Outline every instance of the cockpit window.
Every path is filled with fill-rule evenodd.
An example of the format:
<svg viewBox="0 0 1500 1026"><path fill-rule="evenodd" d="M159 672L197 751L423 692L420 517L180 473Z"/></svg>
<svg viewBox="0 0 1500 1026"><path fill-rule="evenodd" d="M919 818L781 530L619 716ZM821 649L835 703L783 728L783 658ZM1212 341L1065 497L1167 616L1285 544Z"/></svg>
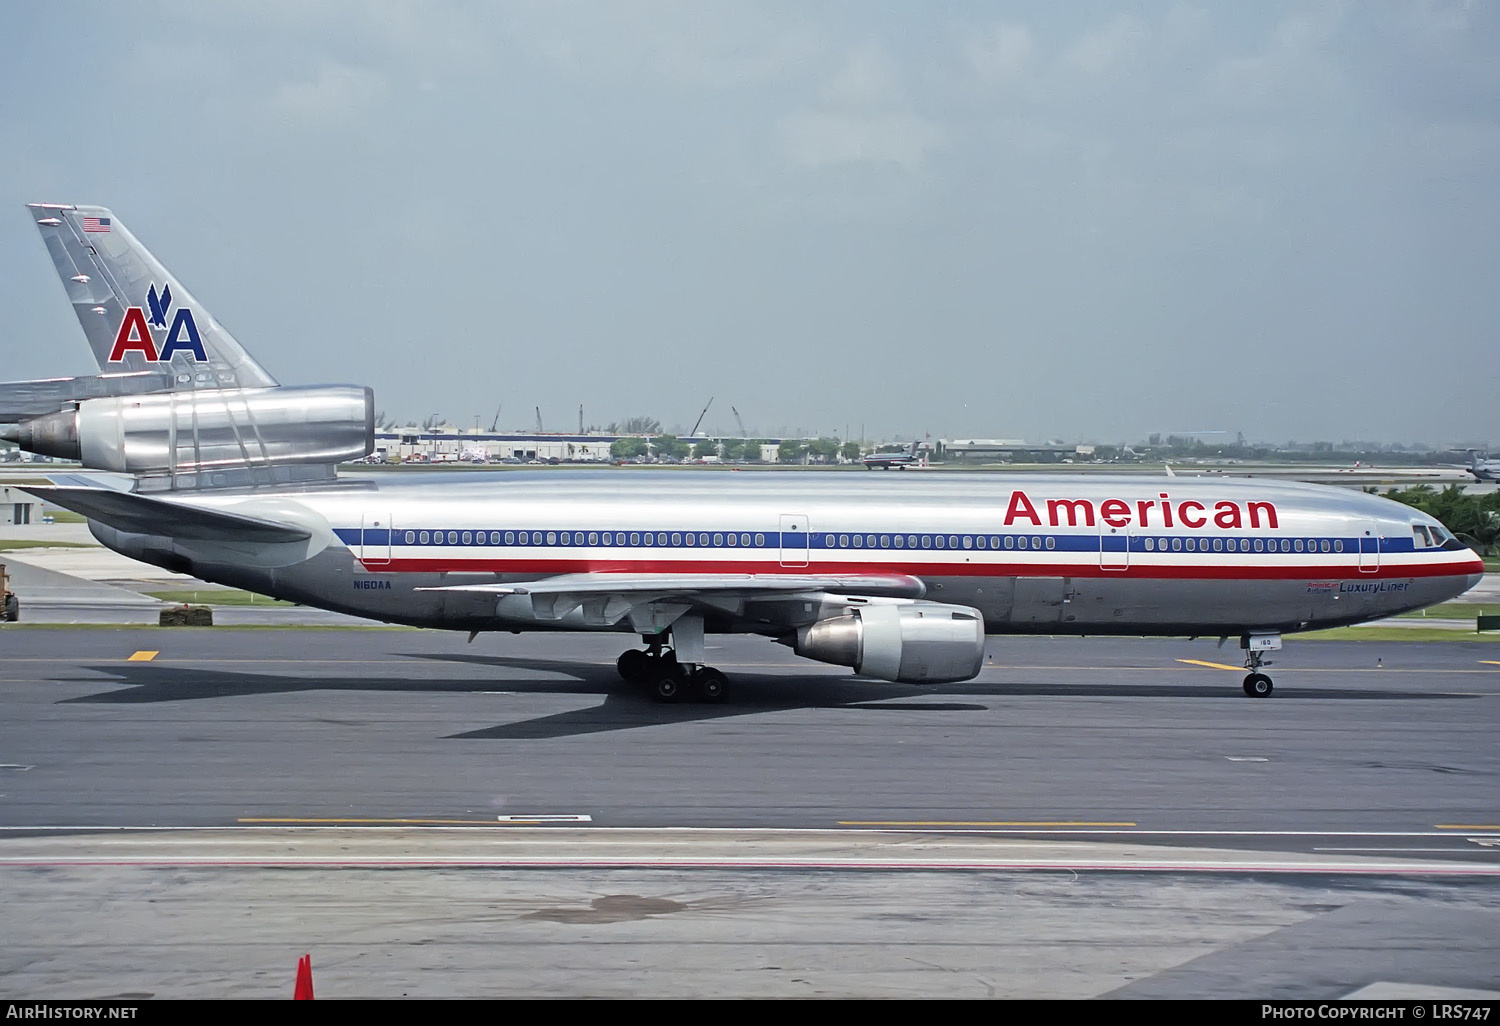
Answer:
<svg viewBox="0 0 1500 1026"><path fill-rule="evenodd" d="M1417 546L1423 548L1430 547L1434 544L1428 533L1428 528L1424 525L1413 525L1412 529L1415 536Z"/></svg>

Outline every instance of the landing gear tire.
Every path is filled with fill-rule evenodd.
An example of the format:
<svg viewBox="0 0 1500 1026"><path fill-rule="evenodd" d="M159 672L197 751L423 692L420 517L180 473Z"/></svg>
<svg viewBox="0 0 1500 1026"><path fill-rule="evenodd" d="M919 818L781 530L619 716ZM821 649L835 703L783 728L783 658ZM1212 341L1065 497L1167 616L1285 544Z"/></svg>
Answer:
<svg viewBox="0 0 1500 1026"><path fill-rule="evenodd" d="M1260 698L1270 697L1273 690L1273 683L1270 677L1262 673L1251 673L1245 677L1243 684L1244 693L1249 697Z"/></svg>
<svg viewBox="0 0 1500 1026"><path fill-rule="evenodd" d="M684 681L675 673L665 673L656 680L653 686L653 693L657 700L664 703L669 703L678 701L682 693Z"/></svg>
<svg viewBox="0 0 1500 1026"><path fill-rule="evenodd" d="M636 649L631 649L624 652L617 661L617 670L622 678L628 682L637 683L644 682L648 677L652 668L651 658L646 652Z"/></svg>
<svg viewBox="0 0 1500 1026"><path fill-rule="evenodd" d="M711 704L722 702L726 696L728 680L724 674L716 669L707 666L694 675L693 684L700 701Z"/></svg>

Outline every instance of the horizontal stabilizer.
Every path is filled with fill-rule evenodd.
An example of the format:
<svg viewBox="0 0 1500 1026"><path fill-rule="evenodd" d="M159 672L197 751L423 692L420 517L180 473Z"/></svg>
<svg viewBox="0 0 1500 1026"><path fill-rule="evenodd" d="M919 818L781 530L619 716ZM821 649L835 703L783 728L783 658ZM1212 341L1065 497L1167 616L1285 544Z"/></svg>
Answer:
<svg viewBox="0 0 1500 1026"><path fill-rule="evenodd" d="M9 382L0 382L0 423L13 423L54 413L91 398L138 395L169 390L174 386L169 372L142 371L138 372Z"/></svg>
<svg viewBox="0 0 1500 1026"><path fill-rule="evenodd" d="M302 542L312 537L312 532L305 527L273 521L226 510L209 508L100 488L45 486L28 486L23 490L39 498L75 512L119 531L136 534L163 535L178 539L264 544Z"/></svg>

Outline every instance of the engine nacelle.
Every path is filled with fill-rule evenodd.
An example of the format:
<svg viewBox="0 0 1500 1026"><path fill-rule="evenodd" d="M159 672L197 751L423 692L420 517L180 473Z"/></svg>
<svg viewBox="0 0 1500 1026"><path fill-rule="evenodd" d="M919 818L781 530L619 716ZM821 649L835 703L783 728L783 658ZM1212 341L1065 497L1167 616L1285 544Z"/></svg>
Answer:
<svg viewBox="0 0 1500 1026"><path fill-rule="evenodd" d="M26 450L60 458L79 460L86 468L136 474L183 473L290 464L331 464L365 456L374 451L374 402L372 389L349 386L324 386L190 391L90 399L80 402L76 408L21 422L8 432Z"/></svg>
<svg viewBox="0 0 1500 1026"><path fill-rule="evenodd" d="M901 683L942 683L969 680L978 674L983 664L985 639L983 617L979 610L970 607L925 601L894 604L871 604L857 608L851 614L824 620L798 630L794 649L799 655L825 662L852 667L858 674Z"/></svg>

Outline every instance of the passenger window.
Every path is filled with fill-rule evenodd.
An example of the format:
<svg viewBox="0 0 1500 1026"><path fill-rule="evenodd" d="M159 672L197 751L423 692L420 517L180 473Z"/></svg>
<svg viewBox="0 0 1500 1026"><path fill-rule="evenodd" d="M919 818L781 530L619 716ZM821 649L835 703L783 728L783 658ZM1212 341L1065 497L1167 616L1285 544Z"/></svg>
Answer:
<svg viewBox="0 0 1500 1026"><path fill-rule="evenodd" d="M975 536L976 547L980 549L986 549L986 536Z"/></svg>
<svg viewBox="0 0 1500 1026"><path fill-rule="evenodd" d="M948 545L950 549L958 547L958 541L957 536L950 536L948 540Z"/></svg>
<svg viewBox="0 0 1500 1026"><path fill-rule="evenodd" d="M722 533L715 533L713 536L713 545L720 548L723 544L723 537Z"/></svg>
<svg viewBox="0 0 1500 1026"><path fill-rule="evenodd" d="M679 531L671 534L671 544L674 546L680 546L682 543L682 537ZM658 535L659 540L661 540L663 536L662 535Z"/></svg>
<svg viewBox="0 0 1500 1026"><path fill-rule="evenodd" d="M894 546L899 549L904 547L905 543L905 540L903 536L897 535L894 539Z"/></svg>
<svg viewBox="0 0 1500 1026"><path fill-rule="evenodd" d="M1040 537L1032 537L1032 549L1039 549L1042 547L1042 543Z"/></svg>
<svg viewBox="0 0 1500 1026"><path fill-rule="evenodd" d="M556 544L556 536L555 532L547 532L546 537L546 542L548 545L552 545Z"/></svg>
<svg viewBox="0 0 1500 1026"><path fill-rule="evenodd" d="M942 550L945 546L945 541L944 537L939 535L935 539L935 547Z"/></svg>
<svg viewBox="0 0 1500 1026"><path fill-rule="evenodd" d="M993 549L999 549L1001 546L999 536L990 536L990 547Z"/></svg>
<svg viewBox="0 0 1500 1026"><path fill-rule="evenodd" d="M1024 536L1018 537L1018 547L1023 550L1028 548L1028 539Z"/></svg>
<svg viewBox="0 0 1500 1026"><path fill-rule="evenodd" d="M1048 537L1046 540L1046 548L1050 550L1055 549L1056 545L1056 539L1052 537Z"/></svg>
<svg viewBox="0 0 1500 1026"><path fill-rule="evenodd" d="M765 537L763 533L756 533L754 536L754 544L759 547L765 545Z"/></svg>
<svg viewBox="0 0 1500 1026"><path fill-rule="evenodd" d="M853 545L856 549L862 547L863 537L856 534L853 538Z"/></svg>
<svg viewBox="0 0 1500 1026"><path fill-rule="evenodd" d="M828 533L825 540L826 547L832 548L837 546L837 536Z"/></svg>
<svg viewBox="0 0 1500 1026"><path fill-rule="evenodd" d="M462 535L462 542L467 545L472 543L472 533L466 530Z"/></svg>
<svg viewBox="0 0 1500 1026"><path fill-rule="evenodd" d="M429 542L429 532L423 530L420 534L420 543L424 545Z"/></svg>
<svg viewBox="0 0 1500 1026"><path fill-rule="evenodd" d="M1259 552L1263 551L1264 541L1258 538L1253 540L1253 548L1255 552Z"/></svg>
<svg viewBox="0 0 1500 1026"><path fill-rule="evenodd" d="M709 544L709 535L705 532L700 532L698 536L698 542L700 546L705 546Z"/></svg>
<svg viewBox="0 0 1500 1026"><path fill-rule="evenodd" d="M973 539L971 536L965 535L962 539L963 548L968 549L973 548Z"/></svg>
<svg viewBox="0 0 1500 1026"><path fill-rule="evenodd" d="M656 536L656 543L661 546L665 546L667 543L667 534L664 532L659 532Z"/></svg>
<svg viewBox="0 0 1500 1026"><path fill-rule="evenodd" d="M727 546L733 547L737 545L738 538L736 534L731 533L726 536Z"/></svg>
<svg viewBox="0 0 1500 1026"><path fill-rule="evenodd" d="M1154 543L1153 539L1148 537L1144 539L1144 547L1146 551L1154 551Z"/></svg>
<svg viewBox="0 0 1500 1026"><path fill-rule="evenodd" d="M1320 540L1320 551L1326 553L1330 551L1330 541L1326 539Z"/></svg>
<svg viewBox="0 0 1500 1026"><path fill-rule="evenodd" d="M1014 545L1014 536L1005 536L1005 549L1012 549Z"/></svg>
<svg viewBox="0 0 1500 1026"><path fill-rule="evenodd" d="M924 534L921 538L921 547L925 549L931 548L932 542L932 537Z"/></svg>
<svg viewBox="0 0 1500 1026"><path fill-rule="evenodd" d="M687 546L694 546L696 541L694 533L689 532L684 535L684 541Z"/></svg>
<svg viewBox="0 0 1500 1026"><path fill-rule="evenodd" d="M1171 542L1172 551L1181 551L1182 547L1181 540L1180 538L1173 538Z"/></svg>
<svg viewBox="0 0 1500 1026"><path fill-rule="evenodd" d="M880 538L879 544L881 548L889 548L891 544L891 536L887 535L881 535ZM898 538L898 544L899 542L899 536Z"/></svg>
<svg viewBox="0 0 1500 1026"><path fill-rule="evenodd" d="M590 532L588 536L588 544L592 546L597 544L598 539L597 532Z"/></svg>
<svg viewBox="0 0 1500 1026"><path fill-rule="evenodd" d="M637 532L630 532L630 545L635 546L640 544L640 534Z"/></svg>
<svg viewBox="0 0 1500 1026"><path fill-rule="evenodd" d="M490 532L490 544L495 545L500 545L500 532L496 531Z"/></svg>
<svg viewBox="0 0 1500 1026"><path fill-rule="evenodd" d="M404 538L406 544L411 544L415 542L415 532L406 530Z"/></svg>

